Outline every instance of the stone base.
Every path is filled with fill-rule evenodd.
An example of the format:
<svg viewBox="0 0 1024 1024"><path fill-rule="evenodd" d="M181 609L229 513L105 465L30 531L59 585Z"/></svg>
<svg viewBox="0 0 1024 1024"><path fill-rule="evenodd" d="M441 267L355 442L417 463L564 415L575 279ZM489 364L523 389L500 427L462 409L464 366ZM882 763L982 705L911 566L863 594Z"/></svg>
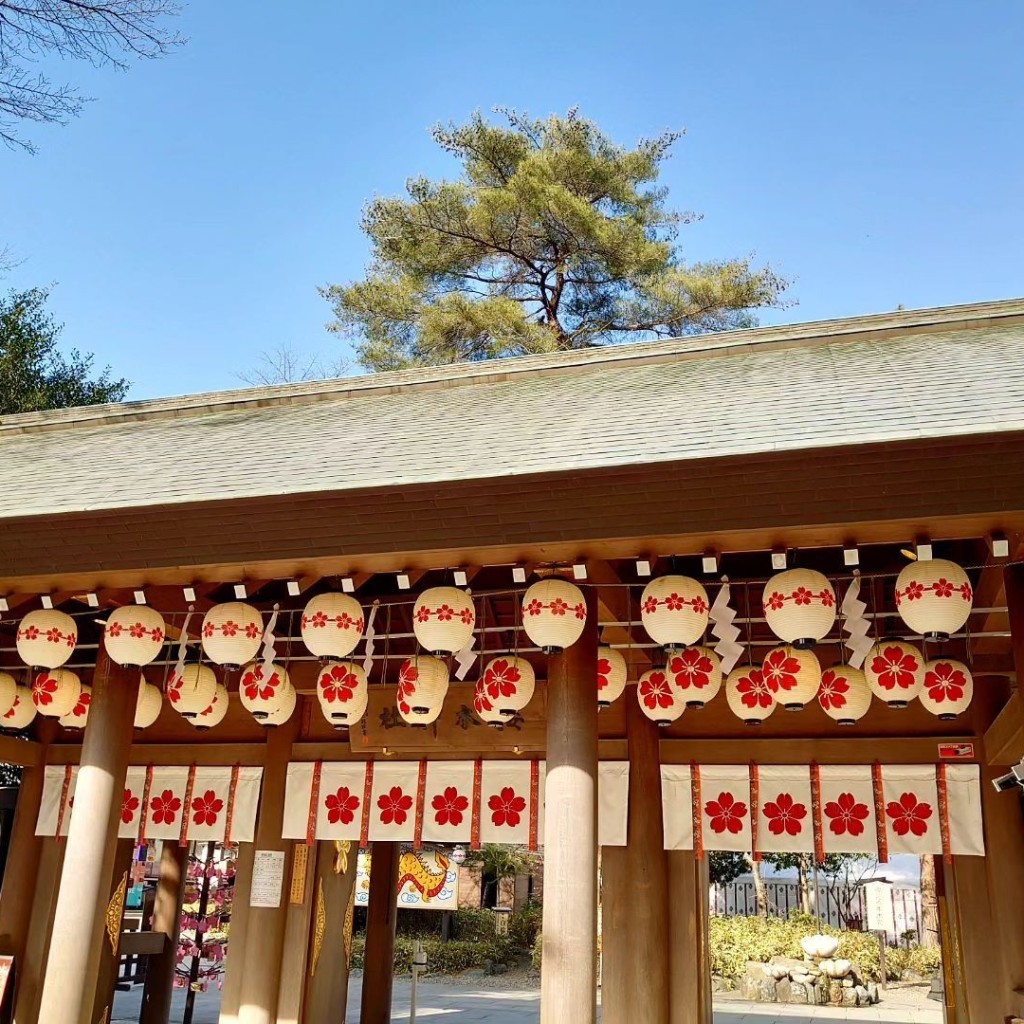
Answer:
<svg viewBox="0 0 1024 1024"><path fill-rule="evenodd" d="M773 957L769 964L749 962L745 973L737 986L746 1000L761 1002L773 1002L850 1007L871 1005L879 1001L878 986L861 978L853 966L845 976L838 978L829 977L825 972L833 969L833 961L820 962L782 957Z"/></svg>

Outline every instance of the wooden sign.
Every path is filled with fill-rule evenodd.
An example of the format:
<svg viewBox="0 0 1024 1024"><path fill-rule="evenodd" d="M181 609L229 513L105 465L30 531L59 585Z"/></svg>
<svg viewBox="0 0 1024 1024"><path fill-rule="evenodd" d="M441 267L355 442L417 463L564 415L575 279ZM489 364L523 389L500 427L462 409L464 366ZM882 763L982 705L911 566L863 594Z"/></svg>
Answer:
<svg viewBox="0 0 1024 1024"><path fill-rule="evenodd" d="M250 895L250 906L257 908L276 908L280 906L283 882L285 853L281 851L267 850L255 850Z"/></svg>
<svg viewBox="0 0 1024 1024"><path fill-rule="evenodd" d="M300 905L304 903L305 887L308 862L309 847L304 843L295 843L293 854L291 881L289 899L289 903Z"/></svg>
<svg viewBox="0 0 1024 1024"><path fill-rule="evenodd" d="M950 742L948 743L940 743L938 746L938 755L941 760L970 760L975 758L975 747L973 742Z"/></svg>

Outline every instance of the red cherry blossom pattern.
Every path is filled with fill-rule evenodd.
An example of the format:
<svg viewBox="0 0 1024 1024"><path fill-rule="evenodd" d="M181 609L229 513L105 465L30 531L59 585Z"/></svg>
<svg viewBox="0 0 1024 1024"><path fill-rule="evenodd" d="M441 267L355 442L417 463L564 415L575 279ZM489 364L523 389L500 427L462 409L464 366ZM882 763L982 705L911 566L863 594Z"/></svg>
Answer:
<svg viewBox="0 0 1024 1024"><path fill-rule="evenodd" d="M507 826L514 828L520 824L521 816L526 811L526 800L522 796L518 796L512 787L503 787L499 793L491 796L488 801L488 808L492 813L491 817L493 824L497 827Z"/></svg>
<svg viewBox="0 0 1024 1024"><path fill-rule="evenodd" d="M926 672L924 684L930 699L937 704L960 701L963 697L967 686L967 679L964 672L949 662L939 661L930 669Z"/></svg>
<svg viewBox="0 0 1024 1024"><path fill-rule="evenodd" d="M46 631L44 638L48 643L63 643L71 647L75 646L76 636L72 633L65 633L58 628L52 627ZM33 624L23 628L19 627L17 634L17 639L32 640L40 639L41 630Z"/></svg>
<svg viewBox="0 0 1024 1024"><path fill-rule="evenodd" d="M400 786L393 786L388 793L382 795L378 798L377 805L380 811L379 817L382 824L389 825L401 825L406 822L409 811L412 807L413 801L411 796L404 794Z"/></svg>
<svg viewBox="0 0 1024 1024"><path fill-rule="evenodd" d="M335 793L329 794L324 798L328 821L332 824L342 823L347 826L353 822L355 813L358 809L360 804L359 798L350 792L348 787L342 786Z"/></svg>
<svg viewBox="0 0 1024 1024"><path fill-rule="evenodd" d="M542 602L538 599L533 599L524 606L524 613L532 617L538 616L547 608L553 616L564 616L571 611L578 620L586 620L586 606L584 602L580 602L571 607L563 598L554 598L551 602L547 603Z"/></svg>
<svg viewBox="0 0 1024 1024"><path fill-rule="evenodd" d="M816 592L802 586L796 588L788 594L775 590L764 596L762 603L765 611L779 611L788 603L803 607L816 603L826 608L832 608L835 604L835 597L831 590L825 589Z"/></svg>
<svg viewBox="0 0 1024 1024"><path fill-rule="evenodd" d="M248 700L252 701L272 699L282 681L279 672L273 672L268 680L264 680L263 669L262 665L255 665L244 674L240 683L240 687Z"/></svg>
<svg viewBox="0 0 1024 1024"><path fill-rule="evenodd" d="M751 667L746 675L739 680L736 686L742 705L748 708L770 708L775 701L779 686L774 679L766 678L760 667Z"/></svg>
<svg viewBox="0 0 1024 1024"><path fill-rule="evenodd" d="M465 813L470 805L467 797L458 793L457 787L450 786L445 788L444 792L434 796L431 803L432 808L435 812L435 822L441 826L448 825L457 826L461 824Z"/></svg>
<svg viewBox="0 0 1024 1024"><path fill-rule="evenodd" d="M88 710L91 703L91 692L82 690L79 695L78 699L75 706L72 711L72 717L84 717L88 714Z"/></svg>
<svg viewBox="0 0 1024 1024"><path fill-rule="evenodd" d="M844 792L839 794L836 800L826 802L823 809L824 816L829 819L829 827L831 832L836 835L849 835L854 838L863 834L865 827L864 822L870 814L867 804L857 801L854 795L848 792Z"/></svg>
<svg viewBox="0 0 1024 1024"><path fill-rule="evenodd" d="M224 807L224 803L213 790L208 790L203 794L193 799L191 807L193 814L193 824L198 825L212 826L217 822L217 817Z"/></svg>
<svg viewBox="0 0 1024 1024"><path fill-rule="evenodd" d="M464 625L471 625L475 623L475 611L470 608L463 608L457 612L450 606L445 603L436 608L431 608L425 605L420 606L415 613L416 620L421 623L429 622L432 617L441 622L451 622L456 616Z"/></svg>
<svg viewBox="0 0 1024 1024"><path fill-rule="evenodd" d="M673 705L674 701L670 683L664 672L654 671L645 675L640 681L638 685L639 696L645 706L649 709L653 710L657 708L667 709Z"/></svg>
<svg viewBox="0 0 1024 1024"><path fill-rule="evenodd" d="M822 675L818 698L821 707L826 710L836 710L844 708L848 702L847 696L850 690L849 683L845 676L838 674L833 669L828 669Z"/></svg>
<svg viewBox="0 0 1024 1024"><path fill-rule="evenodd" d="M401 667L399 675L399 682L397 694L398 707L403 715L411 715L411 703L416 690L416 684L419 674L418 669L412 661L405 661Z"/></svg>
<svg viewBox="0 0 1024 1024"><path fill-rule="evenodd" d="M327 703L346 703L352 699L359 686L359 680L355 673L348 666L340 665L333 665L321 674L318 681L322 695Z"/></svg>
<svg viewBox="0 0 1024 1024"><path fill-rule="evenodd" d="M135 797L130 788L125 788L123 794L122 804L120 817L123 824L130 824L134 819L135 812L139 809L140 803L139 799Z"/></svg>
<svg viewBox="0 0 1024 1024"><path fill-rule="evenodd" d="M673 676L674 683L681 689L687 689L691 688L700 689L710 685L714 665L711 658L703 651L697 648L688 648L679 654L672 657L667 668Z"/></svg>
<svg viewBox="0 0 1024 1024"><path fill-rule="evenodd" d="M971 602L973 598L973 590L970 583L954 584L943 577L929 584L924 584L918 581L911 581L902 590L896 589L895 594L897 608L904 601L910 602L922 599L926 593L932 593L936 598L949 599L956 596L967 602Z"/></svg>
<svg viewBox="0 0 1024 1024"><path fill-rule="evenodd" d="M609 685L609 677L612 669L610 660L606 658L599 658L597 665L597 688L599 692Z"/></svg>
<svg viewBox="0 0 1024 1024"><path fill-rule="evenodd" d="M518 685L522 678L522 674L516 664L506 659L497 659L488 666L483 678L488 696L492 699L506 698L514 696L518 690Z"/></svg>
<svg viewBox="0 0 1024 1024"><path fill-rule="evenodd" d="M871 669L879 686L887 690L913 688L920 665L918 658L913 653L895 645L887 646L872 658Z"/></svg>
<svg viewBox="0 0 1024 1024"><path fill-rule="evenodd" d="M747 805L743 802L739 801L729 792L721 792L717 799L708 801L705 805L705 812L709 819L710 828L718 834L726 833L737 834L741 832L743 827L743 819L747 814Z"/></svg>
<svg viewBox="0 0 1024 1024"><path fill-rule="evenodd" d="M794 837L800 834L803 829L803 821L807 815L807 808L805 804L796 802L791 794L783 792L778 795L775 800L766 802L763 806L763 812L768 821L768 828L771 833L778 836L785 834Z"/></svg>
<svg viewBox="0 0 1024 1024"><path fill-rule="evenodd" d="M763 664L764 679L777 690L787 691L796 687L798 682L797 677L801 667L799 659L780 648L772 651L767 655Z"/></svg>
<svg viewBox="0 0 1024 1024"><path fill-rule="evenodd" d="M47 707L53 702L54 696L58 689L58 683L56 679L45 673L40 673L34 679L32 685L32 695L34 704L40 708Z"/></svg>
<svg viewBox="0 0 1024 1024"><path fill-rule="evenodd" d="M886 812L892 823L893 831L900 836L905 836L910 833L917 837L923 837L928 831L928 820L932 815L932 807L927 803L918 800L915 794L911 792L906 792L901 795L899 800L889 802L886 806Z"/></svg>
<svg viewBox="0 0 1024 1024"><path fill-rule="evenodd" d="M696 615L702 615L710 610L706 601L701 595L697 595L692 598L687 598L674 592L660 599L652 595L648 596L644 601L642 609L644 613L649 614L656 612L659 607L663 606L669 611L682 611L689 606Z"/></svg>
<svg viewBox="0 0 1024 1024"><path fill-rule="evenodd" d="M481 678L477 683L474 689L474 706L477 713L482 714L493 710L493 706L488 696L487 691Z"/></svg>
<svg viewBox="0 0 1024 1024"><path fill-rule="evenodd" d="M165 824L169 825L175 822L176 816L182 805L181 799L175 796L172 790L166 789L160 794L152 798L151 804L152 814L152 819L155 824Z"/></svg>

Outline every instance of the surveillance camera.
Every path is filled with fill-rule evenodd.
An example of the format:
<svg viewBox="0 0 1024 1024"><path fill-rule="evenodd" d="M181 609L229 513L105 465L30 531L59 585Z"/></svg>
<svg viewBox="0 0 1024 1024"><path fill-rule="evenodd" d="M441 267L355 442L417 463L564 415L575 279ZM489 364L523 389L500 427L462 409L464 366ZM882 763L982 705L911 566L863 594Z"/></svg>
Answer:
<svg viewBox="0 0 1024 1024"><path fill-rule="evenodd" d="M997 792L1004 792L1012 790L1016 787L1024 788L1024 758L1022 761L1012 768L1011 771L1002 776L993 779L992 783Z"/></svg>

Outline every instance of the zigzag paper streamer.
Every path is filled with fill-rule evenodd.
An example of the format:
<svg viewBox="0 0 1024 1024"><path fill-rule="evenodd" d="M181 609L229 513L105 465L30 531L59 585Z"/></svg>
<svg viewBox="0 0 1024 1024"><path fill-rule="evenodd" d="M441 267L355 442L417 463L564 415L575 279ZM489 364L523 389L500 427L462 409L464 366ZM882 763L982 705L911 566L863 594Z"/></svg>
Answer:
<svg viewBox="0 0 1024 1024"><path fill-rule="evenodd" d="M368 680L372 671L376 632L374 622L379 605L379 601L374 601L372 605L367 619L365 631L365 642L363 667Z"/></svg>
<svg viewBox="0 0 1024 1024"><path fill-rule="evenodd" d="M849 664L856 669L861 667L874 642L869 634L871 627L865 614L867 605L859 599L859 594L861 581L859 576L855 576L846 591L841 606L843 617L843 629L850 635L844 644L851 653Z"/></svg>
<svg viewBox="0 0 1024 1024"><path fill-rule="evenodd" d="M458 680L464 680L469 671L476 662L477 656L475 649L475 637L471 637L467 645L462 649L454 654L454 658L457 665L455 675Z"/></svg>
<svg viewBox="0 0 1024 1024"><path fill-rule="evenodd" d="M719 640L714 649L720 658L722 673L727 674L735 667L743 652L743 646L737 641L742 631L733 623L737 613L729 606L730 594L730 587L727 577L723 577L722 584L709 613L709 617L712 624L711 633Z"/></svg>
<svg viewBox="0 0 1024 1024"><path fill-rule="evenodd" d="M181 678L185 666L185 662L188 636L187 631L190 620L194 611L194 605L190 604L183 624L181 630L178 649L178 656L173 675Z"/></svg>
<svg viewBox="0 0 1024 1024"><path fill-rule="evenodd" d="M271 668L275 655L275 640L274 631L277 623L280 605L275 604L269 621L264 632L262 650L261 648L263 678L269 679L271 675Z"/></svg>

